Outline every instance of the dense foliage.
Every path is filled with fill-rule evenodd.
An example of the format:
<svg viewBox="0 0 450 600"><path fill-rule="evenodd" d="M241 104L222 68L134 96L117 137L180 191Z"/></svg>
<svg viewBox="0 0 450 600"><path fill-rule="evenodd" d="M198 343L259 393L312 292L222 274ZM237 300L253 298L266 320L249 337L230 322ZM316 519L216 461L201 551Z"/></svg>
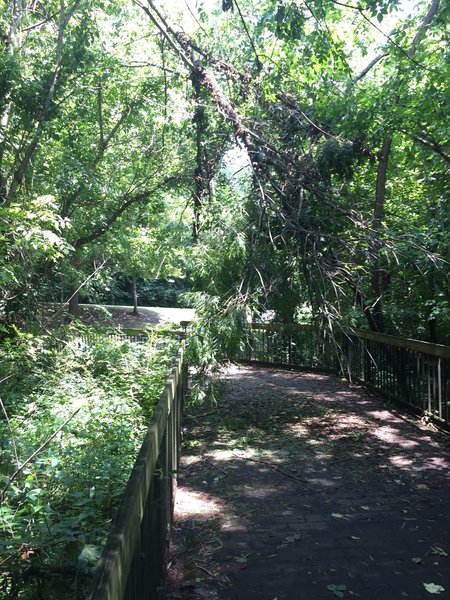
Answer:
<svg viewBox="0 0 450 600"><path fill-rule="evenodd" d="M3 344L1 352L1 372L9 377L3 384L1 409L3 417L0 421L1 463L0 561L1 565L0 597L32 599L83 598L90 574L98 559L116 509L156 402L164 386L177 344L166 339L163 350L116 340L85 331L74 332L71 340L63 344L54 339L23 334Z"/></svg>
<svg viewBox="0 0 450 600"><path fill-rule="evenodd" d="M338 2L334 0L240 0L181 3L150 0L79 0L43 2L13 0L0 3L0 29L3 46L0 97L1 136L0 151L1 310L6 323L26 318L42 298L71 299L71 312L76 312L77 290L93 281L105 286L121 272L135 281L188 276L197 290L236 306L245 304L258 314L271 309L279 320L292 320L308 314L321 323L343 320L350 324L438 341L449 340L448 230L449 107L447 26L449 3L433 0L417 2L411 14L397 1Z"/></svg>

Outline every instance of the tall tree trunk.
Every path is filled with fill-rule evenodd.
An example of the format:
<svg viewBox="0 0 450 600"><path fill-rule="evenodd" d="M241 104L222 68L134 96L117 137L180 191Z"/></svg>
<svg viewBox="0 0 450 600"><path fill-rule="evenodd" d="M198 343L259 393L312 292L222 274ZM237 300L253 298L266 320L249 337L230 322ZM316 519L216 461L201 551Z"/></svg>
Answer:
<svg viewBox="0 0 450 600"><path fill-rule="evenodd" d="M7 192L7 179L3 170L3 162L5 150L6 134L10 120L12 103L11 100L11 94L8 90L4 103L4 107L0 116L0 197L3 201ZM23 9L22 4L22 0L14 0L12 4L12 15L5 52L9 55L13 57L17 41L19 30L20 19Z"/></svg>
<svg viewBox="0 0 450 600"><path fill-rule="evenodd" d="M384 319L382 302L387 283L387 274L382 265L381 258L381 252L383 247L383 243L380 236L384 211L386 192L386 185L388 164L393 138L390 136L384 140L383 144L378 157L378 164L376 184L375 202L369 244L369 254L371 281L371 293L374 299L371 312L373 318L368 320L370 328L381 333L384 331Z"/></svg>
<svg viewBox="0 0 450 600"><path fill-rule="evenodd" d="M387 272L382 266L380 258L383 243L380 238L380 234L384 212L388 163L393 140L392 135L384 139L378 158L378 164L375 199L371 236L369 242L369 255L371 278L371 292L374 299L371 312L373 317L369 322L369 326L379 332L384 332L384 319L382 303L384 293L388 284ZM414 56L421 39L437 13L439 6L439 0L432 0L427 13L419 27L407 54L410 59ZM396 104L401 100L397 97ZM403 72L400 70L398 76Z"/></svg>
<svg viewBox="0 0 450 600"><path fill-rule="evenodd" d="M5 200L9 202L14 199L17 191L24 181L26 172L41 142L45 127L45 125L50 118L51 110L53 102L60 80L62 65L64 38L65 30L70 20L81 2L81 0L75 0L71 8L66 10L65 2L60 0L58 32L55 55L55 64L50 83L46 92L45 100L37 122L37 126L34 134L26 149L23 149L22 157L18 162L13 173L9 188L6 192L5 196Z"/></svg>
<svg viewBox="0 0 450 600"><path fill-rule="evenodd" d="M133 314L136 315L138 314L138 304L137 283L137 276L133 274L132 281L132 287L133 307Z"/></svg>

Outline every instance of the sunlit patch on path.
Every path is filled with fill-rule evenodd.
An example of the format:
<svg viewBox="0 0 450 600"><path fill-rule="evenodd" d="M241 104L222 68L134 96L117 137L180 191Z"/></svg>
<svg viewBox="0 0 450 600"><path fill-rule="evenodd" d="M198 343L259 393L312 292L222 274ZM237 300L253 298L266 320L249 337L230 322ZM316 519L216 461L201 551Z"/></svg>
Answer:
<svg viewBox="0 0 450 600"><path fill-rule="evenodd" d="M450 438L394 411L381 400L358 388L328 376L275 370L233 367L221 374L227 388L218 405L188 410L187 433L181 468L168 591L169 598L241 600L324 600L338 597L385 600L408 598L418 600L440 593L442 599L450 596Z"/></svg>

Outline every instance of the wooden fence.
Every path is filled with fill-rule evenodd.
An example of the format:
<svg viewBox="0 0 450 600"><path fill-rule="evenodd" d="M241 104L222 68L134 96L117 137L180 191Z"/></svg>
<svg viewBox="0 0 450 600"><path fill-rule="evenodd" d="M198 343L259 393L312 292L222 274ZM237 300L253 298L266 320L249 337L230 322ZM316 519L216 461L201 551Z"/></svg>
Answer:
<svg viewBox="0 0 450 600"><path fill-rule="evenodd" d="M175 489L181 439L181 422L186 383L186 370L183 363L184 351L184 342L182 342L176 361L157 406L151 423L135 463L103 552L96 570L89 600L149 600L162 598L164 575L172 519Z"/></svg>
<svg viewBox="0 0 450 600"><path fill-rule="evenodd" d="M344 374L348 379L362 383L371 389L396 402L403 404L416 413L426 415L445 428L450 428L450 347L416 340L366 331L345 329L332 336L327 332L321 334L310 325L283 324L253 324L246 333L245 348L238 358L246 362L299 369L313 369Z"/></svg>

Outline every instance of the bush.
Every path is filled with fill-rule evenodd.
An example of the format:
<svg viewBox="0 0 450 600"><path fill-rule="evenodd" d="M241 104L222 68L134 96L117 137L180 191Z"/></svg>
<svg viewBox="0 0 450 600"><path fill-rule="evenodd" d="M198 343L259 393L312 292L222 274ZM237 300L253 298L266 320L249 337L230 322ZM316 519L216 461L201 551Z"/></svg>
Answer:
<svg viewBox="0 0 450 600"><path fill-rule="evenodd" d="M113 340L96 335L87 343L78 334L64 345L49 338L20 335L5 342L1 351L1 378L12 375L4 384L2 397L0 490L2 501L0 520L3 534L0 540L0 562L2 566L0 598L47 599L82 598L105 541L110 525L157 400L162 390L177 347L176 342L168 340L163 350Z"/></svg>

